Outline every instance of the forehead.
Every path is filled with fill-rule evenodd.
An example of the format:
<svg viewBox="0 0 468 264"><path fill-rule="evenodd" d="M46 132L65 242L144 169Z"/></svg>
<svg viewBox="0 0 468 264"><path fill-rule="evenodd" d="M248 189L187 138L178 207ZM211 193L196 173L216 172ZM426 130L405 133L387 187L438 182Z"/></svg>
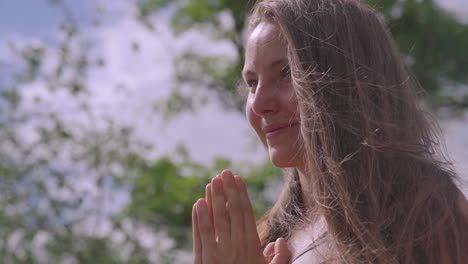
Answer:
<svg viewBox="0 0 468 264"><path fill-rule="evenodd" d="M253 69L261 67L264 65L268 65L277 60L287 56L287 43L281 36L279 28L274 24L264 22L266 23L261 23L253 30L248 39L246 45L246 50L245 69Z"/></svg>

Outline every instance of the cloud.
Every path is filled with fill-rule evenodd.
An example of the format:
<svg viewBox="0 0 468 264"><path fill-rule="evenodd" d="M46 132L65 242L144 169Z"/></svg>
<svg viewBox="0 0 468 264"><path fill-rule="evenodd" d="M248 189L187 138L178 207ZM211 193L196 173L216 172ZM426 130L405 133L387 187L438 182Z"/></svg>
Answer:
<svg viewBox="0 0 468 264"><path fill-rule="evenodd" d="M161 155L173 149L177 144L182 143L187 147L193 159L205 163L211 162L215 156L222 156L236 160L251 159L256 161L263 160L265 154L257 153L248 153L246 139L247 123L239 113L227 113L218 102L212 102L195 115L189 114L181 115L168 125L163 122L153 110L154 103L168 96L173 86L174 69L173 62L174 56L187 49L207 55L221 55L233 59L237 56L235 48L232 44L224 42L214 43L212 39L203 36L195 31L190 31L180 37L174 37L170 29L170 16L163 13L157 14L149 19L155 27L155 31L149 30L136 20L134 6L130 5L124 8L128 11L114 23L90 32L90 36L96 43L96 56L102 56L107 65L100 69L93 69L89 84L94 94L93 99L99 109L103 110L107 108L106 114L117 120L134 127L139 138L155 144L157 151L156 155ZM121 83L126 87L120 91L116 87ZM138 45L138 51L132 50L132 45ZM222 131L221 127L230 129Z"/></svg>
<svg viewBox="0 0 468 264"><path fill-rule="evenodd" d="M461 22L465 24L468 24L468 3L464 0L437 0L436 3L443 8L453 15Z"/></svg>
<svg viewBox="0 0 468 264"><path fill-rule="evenodd" d="M100 27L84 26L80 29L80 40L89 44L88 52L91 59L84 82L90 93L90 97L82 96L75 97L65 90L50 91L45 79L36 80L20 88L24 102L21 107L22 111L46 114L55 113L68 124L77 127L105 128L107 124L103 120L111 120L118 126L125 126L133 128L137 139L156 145L155 151L147 154L153 158L168 153L181 143L185 145L194 160L208 164L216 157L220 156L239 161L262 161L265 156L262 150L250 152L247 138L252 135L245 119L240 113L225 111L221 104L214 100L195 114L182 114L167 125L154 110L154 103L168 96L173 86L174 72L173 58L181 52L188 49L206 55L222 55L234 60L237 56L235 47L231 43L223 41L216 42L194 30L189 31L178 38L173 35L170 28L170 11L157 13L149 19L155 27L154 31L147 28L135 19L137 11L134 4L122 1L101 1L100 5L105 7L103 22ZM62 52L55 44L42 41L38 44L42 45L46 51L42 72L49 75L54 71ZM24 136L31 141L37 139L33 128L35 124L30 123L23 128ZM78 54L82 51L83 43L77 40L71 44L72 54ZM93 120L81 111L82 102L87 102L93 115ZM30 38L17 36L14 43L30 43ZM63 38L63 33L56 32L57 41ZM103 61L102 67L96 64L97 60Z"/></svg>
<svg viewBox="0 0 468 264"><path fill-rule="evenodd" d="M85 82L91 93L91 97L78 100L65 92L49 92L44 81L40 80L23 87L24 109L28 111L60 113L61 118L74 125L81 126L106 127L104 120L112 120L118 125L134 128L136 138L155 145L155 151L147 154L154 158L169 152L181 143L185 145L194 160L209 164L215 156L222 156L238 161L244 160L261 161L265 156L262 150L248 152L248 138L253 136L245 119L238 112L226 112L218 102L212 101L196 114L183 114L169 124L165 124L158 114L153 111L154 102L167 97L172 88L174 76L173 58L182 51L189 49L207 55L223 55L233 59L237 56L235 48L229 42L216 42L194 30L189 31L180 37L173 36L170 27L170 11L160 12L149 18L156 30L151 31L135 19L137 12L135 5L129 2L104 0L98 3L105 9L102 25L98 27L88 26L81 29L82 38L91 44L90 57L104 61L103 67L91 63ZM46 45L48 50L44 72L50 71L60 56L60 50L52 45L30 37L14 36L15 43L30 43L32 39L38 45ZM82 101L88 101L95 120L92 124L89 118L79 114ZM456 0L439 2L447 8L457 9L461 2ZM0 59L12 63L18 63L8 55L3 46L0 50ZM34 103L39 96L42 103ZM80 49L77 43L74 48Z"/></svg>

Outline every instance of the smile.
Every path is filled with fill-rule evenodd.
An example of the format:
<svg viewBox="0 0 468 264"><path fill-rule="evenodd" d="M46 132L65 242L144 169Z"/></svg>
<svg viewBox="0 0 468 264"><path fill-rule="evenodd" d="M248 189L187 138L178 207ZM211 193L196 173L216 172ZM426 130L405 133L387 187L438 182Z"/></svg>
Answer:
<svg viewBox="0 0 468 264"><path fill-rule="evenodd" d="M294 127L298 125L298 123L291 123L293 124L288 124L280 126L277 126L273 128L266 130L265 133L266 139L271 139L285 132L287 132L288 129Z"/></svg>

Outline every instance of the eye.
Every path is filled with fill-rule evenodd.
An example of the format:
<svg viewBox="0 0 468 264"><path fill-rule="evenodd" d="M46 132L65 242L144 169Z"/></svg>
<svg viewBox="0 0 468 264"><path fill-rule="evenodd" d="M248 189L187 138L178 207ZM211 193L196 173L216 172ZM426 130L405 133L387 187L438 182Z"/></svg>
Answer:
<svg viewBox="0 0 468 264"><path fill-rule="evenodd" d="M246 82L247 86L252 93L257 87L258 85L258 80L247 80Z"/></svg>
<svg viewBox="0 0 468 264"><path fill-rule="evenodd" d="M291 77L291 71L289 65L286 65L281 71L281 77L284 78Z"/></svg>

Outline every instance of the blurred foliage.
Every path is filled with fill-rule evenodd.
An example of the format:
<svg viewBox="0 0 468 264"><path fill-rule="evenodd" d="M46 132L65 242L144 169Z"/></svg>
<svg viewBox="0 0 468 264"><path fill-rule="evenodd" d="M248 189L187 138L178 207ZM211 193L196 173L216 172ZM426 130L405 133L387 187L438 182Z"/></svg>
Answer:
<svg viewBox="0 0 468 264"><path fill-rule="evenodd" d="M180 252L187 252L190 247L191 209L194 202L204 195L205 186L213 176L228 168L243 176L247 184L256 216L260 217L270 206L277 194L276 189L281 181L281 172L268 162L258 165L232 163L228 160L216 159L210 166L194 163L182 146L175 152L153 161L144 155L153 147L139 141L131 128L119 126L112 120L101 120L89 109L88 102L91 98L87 80L91 66L106 67L106 60L89 52L92 46L81 33L79 24L64 0L50 0L64 13L65 21L57 26L61 35L55 50L58 60L48 61L51 51L43 45L32 43L21 46L9 42L10 48L22 62L10 82L0 82L0 263L16 263L181 263ZM169 99L156 104L157 114L170 118L186 110L194 111L208 99L213 91L226 107L243 111L243 100L236 92L243 60L242 40L247 12L254 1L202 0L141 0L136 2L142 27L153 28L150 18L165 8L176 7L172 23L173 32L178 36L195 29L214 41L228 41L237 53L235 58L220 56L203 56L191 50L183 51L175 60L177 85L171 91ZM468 42L468 29L428 0L366 0L369 4L381 12L386 20L408 64L431 96L434 106L449 105L455 109L465 109L468 105L468 96L455 96L445 87L468 83L468 60L464 55ZM65 122L59 113L20 109L23 103L21 91L35 81L43 81L51 93L66 93L80 106L78 110L89 126ZM129 195L128 203L114 213L110 208L117 205L116 197ZM144 52L134 40L129 47L136 52ZM44 70L44 63L52 64L52 70ZM197 87L188 94L183 87ZM42 103L39 96L34 103Z"/></svg>
<svg viewBox="0 0 468 264"><path fill-rule="evenodd" d="M468 25L461 24L455 18L435 4L434 0L366 0L367 3L382 14L404 57L405 61L423 87L428 92L430 101L436 107L447 106L456 110L468 108L468 91L462 92L462 97L449 92L444 87L451 86L455 87L468 82L468 57L463 55L468 44ZM245 30L247 10L251 7L254 1L193 0L189 1L178 0L172 1L157 1L147 0L140 3L142 17L148 16L159 10L170 4L179 6L178 12L173 18L173 29L176 34L180 34L191 29L196 28L210 36L229 41L235 46L238 53L238 59L221 71L215 65L223 63L222 58L208 58L190 53L181 55L176 61L176 65L186 65L179 69L177 77L180 83L189 82L215 90L227 107L233 107L243 112L241 100L236 93L237 84L240 77L240 70L243 64L242 51L242 35ZM227 15L234 22L232 27L223 27L219 16L221 12ZM196 69L196 71L185 71L186 68ZM176 109L180 111L185 109Z"/></svg>
<svg viewBox="0 0 468 264"><path fill-rule="evenodd" d="M267 186L267 182L279 184L280 169L274 167L268 162L256 167L249 165L242 168L234 168L230 161L221 159L215 160L214 165L208 168L193 162L188 159L177 163L168 157L161 159L136 180L132 192L132 202L125 213L133 216L143 221L150 226L156 226L168 231L171 237L175 238L178 247L189 247L191 242L191 213L194 202L199 198L205 196L205 186L212 178L228 167L235 172L244 171L242 175L249 188L249 193L257 216L263 214L273 201L266 199L264 192Z"/></svg>
<svg viewBox="0 0 468 264"><path fill-rule="evenodd" d="M461 24L450 15L442 10L431 0L416 1L416 0L399 2L395 0L382 7L382 11L387 14L388 23L391 27L391 31L408 63L419 82L428 91L435 106L449 106L455 108L468 108L468 93L462 98L445 92L443 88L452 85L468 84L468 57L461 54L468 45L468 26ZM378 6L378 1L368 1Z"/></svg>
<svg viewBox="0 0 468 264"><path fill-rule="evenodd" d="M235 1L219 0L215 1L201 0L186 1L180 0L171 1L145 0L140 2L140 16L143 21L154 12L165 8L169 5L174 5L179 8L172 20L173 33L180 35L192 28L214 40L223 40L232 43L237 55L235 60L218 56L200 56L189 50L182 53L175 59L177 84L181 86L188 83L196 87L215 92L219 99L228 108L236 109L241 112L243 111L243 98L237 93L242 65L241 59L243 52L242 38L248 12L254 1ZM184 111L193 109L193 102L188 109L187 104L175 109L166 104L167 108L163 112L167 117ZM197 101L206 102L206 95L202 92L195 95L185 95L187 101Z"/></svg>

